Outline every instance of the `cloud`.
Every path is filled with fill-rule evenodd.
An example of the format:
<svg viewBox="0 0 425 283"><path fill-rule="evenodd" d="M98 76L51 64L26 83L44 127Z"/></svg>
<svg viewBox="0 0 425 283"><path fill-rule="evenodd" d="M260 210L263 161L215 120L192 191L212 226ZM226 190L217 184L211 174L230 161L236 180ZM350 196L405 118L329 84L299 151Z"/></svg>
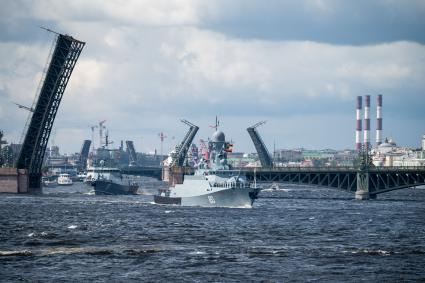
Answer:
<svg viewBox="0 0 425 283"><path fill-rule="evenodd" d="M177 139L167 141L166 149L182 137L186 129L178 122L180 118L186 118L203 127L199 135L206 138L215 115L222 116L222 124L229 137L236 139L240 150L254 151L244 128L257 121L265 119L269 121L262 129L269 144L275 139L284 140L278 146L295 147L297 143L304 146L345 148L352 145L354 129L354 100L357 95L384 93L384 118L398 117L397 123L385 124L384 131L407 133L403 128L402 121L407 121L416 127L407 134L422 130L418 122L425 118L421 106L424 102L425 45L410 41L377 42L360 45L351 45L312 39L302 32L299 40L288 40L284 37L268 37L243 36L229 32L235 24L242 26L245 18L252 14L254 23L270 13L271 21L276 14L284 18L290 9L298 12L298 18L308 13L315 16L310 21L318 21L319 26L329 17L329 21L352 4L329 1L306 1L299 5L292 2L271 1L269 6L259 6L250 1L237 12L238 2L225 3L218 1L208 4L198 1L155 2L135 1L121 7L118 2L74 2L39 1L19 3L22 9L8 19L13 23L19 22L21 17L37 21L43 18L54 23L54 28L87 42L68 85L54 126L58 128L56 141L61 143L65 152L78 151L83 138L91 138L89 126L106 119L112 138L117 142L121 139L134 139L139 150L153 150L159 147L157 134L162 131ZM7 40L0 44L0 94L2 125L10 139L16 139L25 122L26 113L15 108L11 100L27 105L32 100L48 54L50 36L37 30L42 35L35 41ZM234 23L225 21L233 13L239 13ZM403 141L414 144L416 137L410 137ZM398 4L388 3L389 11ZM219 21L223 28L210 24ZM260 26L262 32L267 33L267 27ZM340 32L351 32L342 28Z"/></svg>
<svg viewBox="0 0 425 283"><path fill-rule="evenodd" d="M111 21L131 25L142 25L167 26L182 25L191 25L200 22L198 11L201 1L186 0L174 1L158 0L154 1L148 0L137 0L121 1L113 0L107 1L95 0L88 2L83 0L69 1L65 2L45 0L46 1L38 1L31 6L31 12L35 18L46 19L56 21L70 21L93 22L91 21L107 22Z"/></svg>
<svg viewBox="0 0 425 283"><path fill-rule="evenodd" d="M201 23L201 27L220 32L229 36L248 39L282 40L301 41L306 40L344 45L355 45L376 44L395 41L413 41L425 44L425 35L422 31L425 27L425 20L423 16L425 12L424 2L420 0L406 2L382 0L378 1L369 1L365 0L355 1L321 0L293 1L268 1L266 5L261 1L246 1L242 0L230 1L220 0L214 2L219 8L220 13L210 13L206 20Z"/></svg>

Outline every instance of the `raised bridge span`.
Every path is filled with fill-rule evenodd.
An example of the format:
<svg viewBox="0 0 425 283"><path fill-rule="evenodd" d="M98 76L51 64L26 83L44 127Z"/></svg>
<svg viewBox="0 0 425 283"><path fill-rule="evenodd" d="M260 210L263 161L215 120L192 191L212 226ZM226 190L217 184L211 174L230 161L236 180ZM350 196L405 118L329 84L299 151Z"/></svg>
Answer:
<svg viewBox="0 0 425 283"><path fill-rule="evenodd" d="M425 167L378 167L365 169L361 169L353 167L276 167L272 168L237 168L241 173L246 174L248 181L254 181L254 179L259 183L281 183L311 185L312 186L333 188L355 194L357 199L364 199L375 198L379 194L395 190L425 185ZM143 175L161 179L161 176L168 176L168 180L172 185L181 182L185 174L189 175L194 173L194 169L189 167L174 167L170 168L150 167L134 167L123 169L123 173L134 175Z"/></svg>
<svg viewBox="0 0 425 283"><path fill-rule="evenodd" d="M74 68L85 43L74 38L68 35L59 34L55 33L56 37L48 65L44 74L40 90L31 111L31 117L27 126L25 137L16 166L19 169L25 169L28 173L28 193L41 193L41 170L47 145L56 115L63 95Z"/></svg>

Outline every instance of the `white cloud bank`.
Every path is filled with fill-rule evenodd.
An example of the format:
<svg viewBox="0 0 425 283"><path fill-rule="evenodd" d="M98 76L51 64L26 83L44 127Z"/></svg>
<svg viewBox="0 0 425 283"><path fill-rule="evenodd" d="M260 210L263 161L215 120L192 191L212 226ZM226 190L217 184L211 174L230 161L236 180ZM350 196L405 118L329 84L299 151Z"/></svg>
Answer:
<svg viewBox="0 0 425 283"><path fill-rule="evenodd" d="M152 150L159 147L158 133L162 131L179 139L186 129L179 125L178 118L186 118L203 127L199 135L204 137L210 133L208 127L216 114L222 116L223 129L235 140L239 150L254 151L244 129L259 119L269 119L270 128L265 127L266 141L281 140L279 147L293 147L297 146L349 148L353 146L354 134L354 102L357 95L383 93L385 101L398 102L400 93L411 96L413 102L420 103L425 101L421 94L425 89L425 46L410 42L396 42L366 46L345 46L305 41L283 41L245 40L228 37L220 33L204 30L196 26L203 18L218 11L200 12L201 1L153 1L148 5L143 1L135 1L122 7L121 2L113 1L100 4L94 1L84 5L78 1L63 3L45 1L31 7L32 16L56 21L60 30L87 42L64 96L55 125L58 129L56 141L67 152L79 150L82 138L90 138L89 125L107 118L113 140L134 139L139 150ZM50 46L47 38L45 43L0 43L0 92L1 98L0 117L9 139L16 141L24 122L26 113L17 111L10 100L25 104L32 99ZM419 136L423 130L416 119L411 124ZM392 128L384 123L384 132ZM415 137L406 140L415 141Z"/></svg>

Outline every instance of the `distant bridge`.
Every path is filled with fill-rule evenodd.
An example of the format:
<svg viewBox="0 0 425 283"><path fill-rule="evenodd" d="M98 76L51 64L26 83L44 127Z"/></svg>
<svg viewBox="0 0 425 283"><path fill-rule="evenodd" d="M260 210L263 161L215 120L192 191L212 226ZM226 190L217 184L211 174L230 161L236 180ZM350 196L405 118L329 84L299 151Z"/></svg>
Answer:
<svg viewBox="0 0 425 283"><path fill-rule="evenodd" d="M162 180L162 167L158 167L140 166L128 166L120 168L122 174L130 175L134 175L145 176L155 178L159 180Z"/></svg>
<svg viewBox="0 0 425 283"><path fill-rule="evenodd" d="M287 167L285 168L271 168L241 169L246 175L248 180L253 181L255 178L259 183L272 182L296 184L301 184L324 187L333 188L349 192L355 193L357 198L361 199L374 198L379 194L395 190L418 186L425 185L425 167L392 167L370 168L367 170L362 170L352 167L315 167L295 168Z"/></svg>
<svg viewBox="0 0 425 283"><path fill-rule="evenodd" d="M353 167L276 167L272 168L240 168L236 169L247 176L248 181L254 181L254 179L259 183L279 183L300 184L338 189L344 191L354 193L357 199L364 199L375 198L379 194L391 191L412 187L425 185L425 167L376 167L363 170ZM174 180L182 180L182 174L193 174L195 169L187 167L176 167L171 169L171 175L174 175ZM173 184L173 177L170 182Z"/></svg>

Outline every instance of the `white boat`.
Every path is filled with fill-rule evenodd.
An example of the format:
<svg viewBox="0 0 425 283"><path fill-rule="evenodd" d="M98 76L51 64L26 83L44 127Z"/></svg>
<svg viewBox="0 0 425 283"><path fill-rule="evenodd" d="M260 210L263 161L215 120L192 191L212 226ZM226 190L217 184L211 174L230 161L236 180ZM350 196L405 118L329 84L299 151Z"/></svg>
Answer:
<svg viewBox="0 0 425 283"><path fill-rule="evenodd" d="M77 180L81 182L84 181L85 181L86 177L87 179L87 174L83 172L81 172L77 174Z"/></svg>
<svg viewBox="0 0 425 283"><path fill-rule="evenodd" d="M72 180L71 179L69 174L63 173L65 174L60 174L57 181L57 184L61 186L68 186L73 184Z"/></svg>

